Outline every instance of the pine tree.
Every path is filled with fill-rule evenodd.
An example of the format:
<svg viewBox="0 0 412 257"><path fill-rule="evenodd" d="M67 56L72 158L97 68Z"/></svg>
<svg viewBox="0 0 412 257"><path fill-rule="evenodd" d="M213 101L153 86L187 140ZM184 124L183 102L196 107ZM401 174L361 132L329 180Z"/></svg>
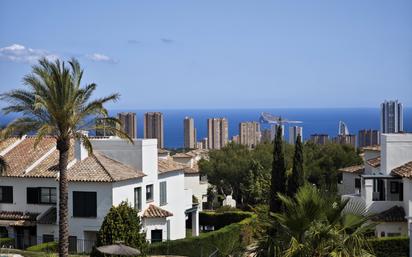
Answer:
<svg viewBox="0 0 412 257"><path fill-rule="evenodd" d="M282 134L282 126L278 126L276 133L276 136L274 142L274 147L272 169L271 183L270 202L270 211L275 213L281 211L281 206L282 204L280 200L277 195L278 193L285 194L286 192L286 171L284 155L282 141L283 141Z"/></svg>
<svg viewBox="0 0 412 257"><path fill-rule="evenodd" d="M295 150L294 154L293 163L292 173L288 181L287 192L288 196L293 197L296 193L298 190L298 188L304 184L304 180L303 161L303 152L301 139L301 135L298 135L297 138L295 145Z"/></svg>

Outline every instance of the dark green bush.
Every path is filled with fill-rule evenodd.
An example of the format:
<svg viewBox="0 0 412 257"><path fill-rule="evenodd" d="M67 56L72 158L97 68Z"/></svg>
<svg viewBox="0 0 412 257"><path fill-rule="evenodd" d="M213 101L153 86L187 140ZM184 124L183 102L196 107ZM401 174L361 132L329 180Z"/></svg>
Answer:
<svg viewBox="0 0 412 257"><path fill-rule="evenodd" d="M238 211L231 211L229 212L218 213L214 212L200 212L199 215L199 222L200 226L214 226L215 230L217 230L233 223L239 222L243 220L252 216L252 213L248 212Z"/></svg>
<svg viewBox="0 0 412 257"><path fill-rule="evenodd" d="M7 248L10 246L14 246L14 239L12 238L0 238L0 247L4 247L3 246Z"/></svg>
<svg viewBox="0 0 412 257"><path fill-rule="evenodd" d="M42 252L57 252L58 250L58 243L56 242L48 242L46 243L42 243L37 245L31 246L26 249L27 251Z"/></svg>
<svg viewBox="0 0 412 257"><path fill-rule="evenodd" d="M384 237L382 238L378 238L372 239L369 241L372 248L376 256L377 257L405 257L409 256L409 238L407 237Z"/></svg>
<svg viewBox="0 0 412 257"><path fill-rule="evenodd" d="M238 256L251 241L251 235L252 231L250 224L253 219L249 213L248 217L240 222L231 224L216 231L201 234L197 237L196 237L152 244L149 249L150 254L167 255L176 255L194 257L208 256L212 253L217 250L219 256Z"/></svg>

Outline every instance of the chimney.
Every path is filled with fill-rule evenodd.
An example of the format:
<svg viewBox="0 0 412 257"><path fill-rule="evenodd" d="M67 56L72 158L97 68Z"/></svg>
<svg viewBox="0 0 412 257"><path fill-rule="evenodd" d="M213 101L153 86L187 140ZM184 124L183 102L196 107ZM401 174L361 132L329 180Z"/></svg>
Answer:
<svg viewBox="0 0 412 257"><path fill-rule="evenodd" d="M80 139L76 139L75 144L75 150L74 148L75 158L78 160L76 161L81 161L88 157L88 152L84 145L83 140ZM83 131L78 131L87 137L88 135L88 131L87 131L81 130Z"/></svg>

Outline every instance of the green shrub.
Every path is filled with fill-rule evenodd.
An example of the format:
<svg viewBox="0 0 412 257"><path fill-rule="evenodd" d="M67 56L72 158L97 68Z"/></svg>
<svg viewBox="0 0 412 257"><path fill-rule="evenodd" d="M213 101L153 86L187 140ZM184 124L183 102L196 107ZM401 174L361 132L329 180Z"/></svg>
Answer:
<svg viewBox="0 0 412 257"><path fill-rule="evenodd" d="M3 246L7 248L11 246L14 246L14 239L12 238L0 238L0 247L4 247Z"/></svg>
<svg viewBox="0 0 412 257"><path fill-rule="evenodd" d="M42 252L57 252L58 250L58 243L56 242L48 242L46 243L42 243L37 245L31 246L26 249L27 251Z"/></svg>
<svg viewBox="0 0 412 257"><path fill-rule="evenodd" d="M252 213L248 212L238 211L231 211L229 212L218 213L216 212L200 212L199 215L199 222L200 226L214 226L215 230L217 230L233 223L239 222L243 220L252 216Z"/></svg>
<svg viewBox="0 0 412 257"><path fill-rule="evenodd" d="M407 237L384 237L382 238L378 238L372 239L369 241L372 248L377 257L385 257L389 256L394 257L405 257L409 256L409 238Z"/></svg>
<svg viewBox="0 0 412 257"><path fill-rule="evenodd" d="M193 257L208 256L217 250L219 256L237 256L244 251L245 247L251 243L251 232L250 225L253 218L249 213L248 218L247 218L238 223L234 223L215 231L207 233L203 233L196 237L158 243L155 243L150 246L150 254L167 255L176 255Z"/></svg>

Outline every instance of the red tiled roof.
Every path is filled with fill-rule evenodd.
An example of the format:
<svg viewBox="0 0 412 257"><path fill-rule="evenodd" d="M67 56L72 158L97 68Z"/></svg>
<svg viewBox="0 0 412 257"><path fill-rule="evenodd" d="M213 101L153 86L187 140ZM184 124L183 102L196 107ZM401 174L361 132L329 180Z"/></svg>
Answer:
<svg viewBox="0 0 412 257"><path fill-rule="evenodd" d="M183 171L187 166L178 162L175 161L170 158L164 159L160 159L159 157L158 162L158 172L161 174L174 171Z"/></svg>
<svg viewBox="0 0 412 257"><path fill-rule="evenodd" d="M26 213L14 211L0 211L0 220L20 220L35 221L37 216L38 216L38 213L34 213L26 212Z"/></svg>
<svg viewBox="0 0 412 257"><path fill-rule="evenodd" d="M0 143L0 152L4 151L5 149L13 144L19 140L19 138L15 137L10 137L12 138L8 138L4 140L1 140Z"/></svg>
<svg viewBox="0 0 412 257"><path fill-rule="evenodd" d="M381 157L379 156L374 158L373 158L366 161L367 163L368 164L373 167L375 167L375 168L380 166Z"/></svg>
<svg viewBox="0 0 412 257"><path fill-rule="evenodd" d="M380 145L377 145L373 146L367 146L362 148L363 150L374 151L381 151L381 149Z"/></svg>
<svg viewBox="0 0 412 257"><path fill-rule="evenodd" d="M391 174L407 178L412 178L412 161L410 161L396 168L391 171Z"/></svg>
<svg viewBox="0 0 412 257"><path fill-rule="evenodd" d="M156 206L152 204L150 204L148 208L144 211L143 216L145 218L165 218L173 215L172 213L168 211Z"/></svg>
<svg viewBox="0 0 412 257"><path fill-rule="evenodd" d="M363 173L365 169L363 164L361 165L357 165L343 168L339 169L340 172L351 173Z"/></svg>

